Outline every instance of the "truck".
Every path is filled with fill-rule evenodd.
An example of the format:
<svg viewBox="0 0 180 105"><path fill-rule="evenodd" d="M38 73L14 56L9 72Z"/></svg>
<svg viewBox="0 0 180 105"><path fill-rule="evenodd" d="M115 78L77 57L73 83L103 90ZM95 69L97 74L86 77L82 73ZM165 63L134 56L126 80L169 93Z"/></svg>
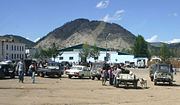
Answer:
<svg viewBox="0 0 180 105"><path fill-rule="evenodd" d="M136 87L137 89L137 83L138 85L139 77L138 79L134 73L130 71L125 69L120 69L122 70L117 71L115 75L115 81L114 85L115 87L119 87L119 85L124 85L128 87L129 85L133 85L135 89Z"/></svg>
<svg viewBox="0 0 180 105"><path fill-rule="evenodd" d="M157 63L152 65L151 64L150 71L149 75L151 79L154 83L154 85L157 85L158 82L161 82L166 83L166 82L170 84L168 85L172 85L174 81L173 80L173 72L172 65L170 64L161 63Z"/></svg>
<svg viewBox="0 0 180 105"><path fill-rule="evenodd" d="M61 77L62 74L63 76L64 71L63 67L60 63L56 62L48 62L47 67L43 68L38 68L37 72L39 76L40 75L42 77L44 77L46 75L47 76L54 77L55 75L59 77Z"/></svg>

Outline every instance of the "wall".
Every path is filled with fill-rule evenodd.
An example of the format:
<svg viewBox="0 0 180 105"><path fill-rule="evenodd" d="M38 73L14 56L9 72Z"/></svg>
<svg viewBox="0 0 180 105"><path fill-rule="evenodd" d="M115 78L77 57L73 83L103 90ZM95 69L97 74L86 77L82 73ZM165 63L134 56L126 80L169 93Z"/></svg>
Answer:
<svg viewBox="0 0 180 105"><path fill-rule="evenodd" d="M0 41L0 61L3 59L2 54L2 41Z"/></svg>
<svg viewBox="0 0 180 105"><path fill-rule="evenodd" d="M18 42L14 43L16 42L4 42L4 46L3 47L4 51L4 55L3 58L4 60L7 56L9 60L19 60L20 58L24 58L25 56L25 44L21 43L16 43ZM8 45L8 50L7 48ZM16 49L15 47L16 45Z"/></svg>
<svg viewBox="0 0 180 105"><path fill-rule="evenodd" d="M114 51L108 51L107 53L111 54L110 55L110 58L108 62L109 63L125 63L125 61L128 61L133 62L134 60L134 55L118 55L118 53ZM57 56L55 60L57 62L67 61L70 62L77 62L81 61L79 57L79 51L75 50L74 51L66 52L64 52L61 56ZM105 51L100 51L100 54L97 60L98 61L104 61L105 56L106 58L106 53ZM94 58L90 58L88 59L86 60L88 61L95 62ZM69 57L73 57L73 60L70 60ZM61 59L60 61L60 57L63 57L62 61Z"/></svg>

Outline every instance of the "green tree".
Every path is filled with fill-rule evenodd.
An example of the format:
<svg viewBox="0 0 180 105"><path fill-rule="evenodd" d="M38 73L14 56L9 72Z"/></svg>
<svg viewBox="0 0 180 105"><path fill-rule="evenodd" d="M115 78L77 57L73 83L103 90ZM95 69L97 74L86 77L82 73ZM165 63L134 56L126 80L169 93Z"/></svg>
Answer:
<svg viewBox="0 0 180 105"><path fill-rule="evenodd" d="M147 43L141 35L138 35L138 36L135 40L133 48L133 53L135 57L149 57L149 53Z"/></svg>
<svg viewBox="0 0 180 105"><path fill-rule="evenodd" d="M165 44L163 44L160 50L160 54L162 61L167 61L169 59L170 55L170 51L167 45Z"/></svg>
<svg viewBox="0 0 180 105"><path fill-rule="evenodd" d="M39 53L40 51L39 57L40 55L41 60L43 60L43 58L54 58L55 61L55 57L58 55L62 55L63 53L64 52L60 52L56 46L56 45L57 44L53 43L50 48L44 49L43 50L40 46L39 51L40 49Z"/></svg>
<svg viewBox="0 0 180 105"><path fill-rule="evenodd" d="M34 56L34 58L40 58L40 54L38 49L36 49Z"/></svg>
<svg viewBox="0 0 180 105"><path fill-rule="evenodd" d="M93 59L94 57L94 60L97 60L99 55L100 55L100 51L98 47L97 47L95 44L92 48L90 55Z"/></svg>
<svg viewBox="0 0 180 105"><path fill-rule="evenodd" d="M83 45L82 49L79 54L79 55L81 59L81 61L86 62L87 62L87 58L90 58L91 56L91 48L87 43Z"/></svg>
<svg viewBox="0 0 180 105"><path fill-rule="evenodd" d="M51 48L49 48L48 53L49 53L49 57L53 57L54 58L54 62L56 57L56 56L60 55L64 54L63 53L59 51L55 43L53 43Z"/></svg>

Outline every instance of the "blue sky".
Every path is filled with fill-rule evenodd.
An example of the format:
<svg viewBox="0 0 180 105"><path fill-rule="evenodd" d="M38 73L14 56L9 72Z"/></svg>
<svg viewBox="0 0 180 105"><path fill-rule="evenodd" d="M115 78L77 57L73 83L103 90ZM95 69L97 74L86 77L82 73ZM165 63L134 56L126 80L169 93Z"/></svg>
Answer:
<svg viewBox="0 0 180 105"><path fill-rule="evenodd" d="M0 35L11 34L20 35L33 41L46 35L50 32L68 22L74 20L78 18L86 18L90 20L103 20L107 22L114 23L118 24L125 28L137 36L139 34L143 36L147 41L152 42L160 41L172 43L173 42L180 42L180 0L0 0Z"/></svg>

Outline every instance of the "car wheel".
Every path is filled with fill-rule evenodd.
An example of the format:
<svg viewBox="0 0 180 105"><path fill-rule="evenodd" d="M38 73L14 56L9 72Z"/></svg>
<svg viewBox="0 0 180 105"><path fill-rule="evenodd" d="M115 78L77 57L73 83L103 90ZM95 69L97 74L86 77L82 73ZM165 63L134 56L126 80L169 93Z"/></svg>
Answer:
<svg viewBox="0 0 180 105"><path fill-rule="evenodd" d="M153 81L153 77L151 77L151 81Z"/></svg>
<svg viewBox="0 0 180 105"><path fill-rule="evenodd" d="M135 81L134 84L134 88L137 88L137 81Z"/></svg>
<svg viewBox="0 0 180 105"><path fill-rule="evenodd" d="M99 81L101 77L100 76L96 77L98 78Z"/></svg>
<svg viewBox="0 0 180 105"><path fill-rule="evenodd" d="M155 79L154 81L154 85L157 85L157 81Z"/></svg>
<svg viewBox="0 0 180 105"><path fill-rule="evenodd" d="M95 78L93 75L91 79L94 80Z"/></svg>
<svg viewBox="0 0 180 105"><path fill-rule="evenodd" d="M82 79L82 76L77 76L81 79Z"/></svg>
<svg viewBox="0 0 180 105"><path fill-rule="evenodd" d="M91 79L91 76L89 76L89 79Z"/></svg>
<svg viewBox="0 0 180 105"><path fill-rule="evenodd" d="M71 75L67 75L69 76L67 77L71 79L73 77Z"/></svg>
<svg viewBox="0 0 180 105"><path fill-rule="evenodd" d="M60 74L58 76L60 79L62 75Z"/></svg>
<svg viewBox="0 0 180 105"><path fill-rule="evenodd" d="M14 74L10 74L10 78L15 78L15 75Z"/></svg>
<svg viewBox="0 0 180 105"><path fill-rule="evenodd" d="M120 87L119 86L119 81L116 81L116 88Z"/></svg>
<svg viewBox="0 0 180 105"><path fill-rule="evenodd" d="M171 86L173 84L170 80L169 85Z"/></svg>

